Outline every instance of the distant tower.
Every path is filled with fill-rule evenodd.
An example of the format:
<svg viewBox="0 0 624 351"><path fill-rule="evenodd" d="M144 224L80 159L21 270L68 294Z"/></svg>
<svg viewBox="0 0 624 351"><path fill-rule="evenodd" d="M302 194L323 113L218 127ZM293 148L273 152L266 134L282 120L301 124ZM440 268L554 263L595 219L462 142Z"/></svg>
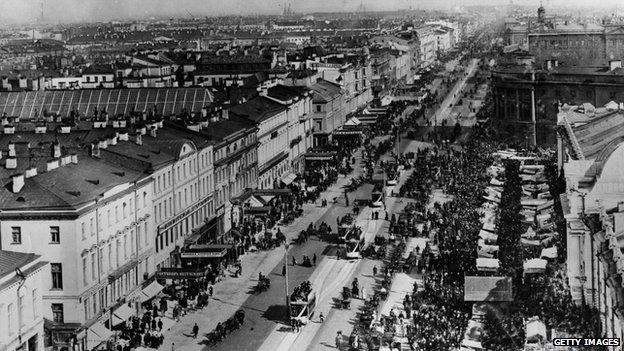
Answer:
<svg viewBox="0 0 624 351"><path fill-rule="evenodd" d="M42 24L44 21L44 0L42 0L40 4L40 16L39 20Z"/></svg>
<svg viewBox="0 0 624 351"><path fill-rule="evenodd" d="M538 22L540 23L544 23L545 17L545 10L542 4L540 4L540 7L538 9Z"/></svg>

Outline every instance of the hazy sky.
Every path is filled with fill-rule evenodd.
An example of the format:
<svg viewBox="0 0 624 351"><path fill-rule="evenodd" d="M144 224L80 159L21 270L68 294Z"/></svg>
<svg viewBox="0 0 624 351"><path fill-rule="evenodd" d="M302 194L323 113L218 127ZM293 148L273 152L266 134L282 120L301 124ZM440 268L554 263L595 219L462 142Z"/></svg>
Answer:
<svg viewBox="0 0 624 351"><path fill-rule="evenodd" d="M234 14L269 14L281 13L283 7L287 0L0 0L0 20L15 22L29 22L40 17L42 3L44 8L44 17L47 22L86 21L106 21L117 18L142 18L150 16L189 16L188 11L195 17L215 15ZM362 2L368 10L385 10L427 7L438 7L447 8L458 5L487 4L491 5L500 4L507 4L510 0L290 0L292 8L298 12L327 11L351 11L358 7ZM551 0L552 5L562 4L573 5L590 4L590 0ZM513 0L518 4L538 4L539 0ZM623 0L600 0L601 4L617 4Z"/></svg>

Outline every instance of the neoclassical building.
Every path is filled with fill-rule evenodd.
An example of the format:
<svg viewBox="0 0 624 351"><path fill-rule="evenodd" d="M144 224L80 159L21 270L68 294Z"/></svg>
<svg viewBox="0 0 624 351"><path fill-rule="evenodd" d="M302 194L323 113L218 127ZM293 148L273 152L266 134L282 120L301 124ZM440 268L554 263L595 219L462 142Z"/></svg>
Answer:
<svg viewBox="0 0 624 351"><path fill-rule="evenodd" d="M561 197L567 226L567 273L574 300L578 303L587 303L600 310L602 334L608 337L624 338L624 304L624 255L622 251L624 244L624 127L624 106L611 102L607 106L595 109L590 105L563 108L558 115L558 159L565 173L566 185L566 193Z"/></svg>

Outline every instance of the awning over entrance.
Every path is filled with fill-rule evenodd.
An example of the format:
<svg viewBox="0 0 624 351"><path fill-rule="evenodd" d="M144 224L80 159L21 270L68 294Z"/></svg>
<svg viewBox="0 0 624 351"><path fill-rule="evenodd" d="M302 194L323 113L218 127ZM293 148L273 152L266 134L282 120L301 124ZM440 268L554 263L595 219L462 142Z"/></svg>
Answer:
<svg viewBox="0 0 624 351"><path fill-rule="evenodd" d="M309 161L328 161L332 160L337 156L337 152L320 152L316 153L312 152L314 153L307 153L304 155L306 160Z"/></svg>
<svg viewBox="0 0 624 351"><path fill-rule="evenodd" d="M141 299L143 302L148 300L152 298L162 291L164 287L157 282L158 281L154 281L151 283L141 291Z"/></svg>
<svg viewBox="0 0 624 351"><path fill-rule="evenodd" d="M227 255L227 251L232 245L216 245L210 244L208 245L190 245L186 251L181 253L181 258L222 258Z"/></svg>
<svg viewBox="0 0 624 351"><path fill-rule="evenodd" d="M134 313L133 309L128 306L128 305L124 303L113 312L112 321L113 326L115 326L124 322L134 315Z"/></svg>
<svg viewBox="0 0 624 351"><path fill-rule="evenodd" d="M296 178L297 177L295 173L289 172L281 178L282 182L286 185L290 185Z"/></svg>
<svg viewBox="0 0 624 351"><path fill-rule="evenodd" d="M100 344L109 340L113 336L113 332L104 326L104 324L100 322L97 322L91 326L88 330L86 337L87 341L87 349L91 350L96 347Z"/></svg>

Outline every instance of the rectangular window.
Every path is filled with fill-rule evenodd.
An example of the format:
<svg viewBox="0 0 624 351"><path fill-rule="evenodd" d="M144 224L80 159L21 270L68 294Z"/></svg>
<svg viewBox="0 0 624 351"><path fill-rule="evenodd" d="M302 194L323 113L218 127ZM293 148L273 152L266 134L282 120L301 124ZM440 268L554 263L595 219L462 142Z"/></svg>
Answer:
<svg viewBox="0 0 624 351"><path fill-rule="evenodd" d="M88 268L87 257L84 257L82 260L83 281L83 285L86 286L88 285Z"/></svg>
<svg viewBox="0 0 624 351"><path fill-rule="evenodd" d="M51 266L52 284L52 289L63 289L62 272L62 267L61 263L51 263L50 266Z"/></svg>
<svg viewBox="0 0 624 351"><path fill-rule="evenodd" d="M21 244L22 240L21 231L21 227L12 227L12 243L15 244Z"/></svg>
<svg viewBox="0 0 624 351"><path fill-rule="evenodd" d="M50 229L50 243L55 244L60 244L60 230L58 226L51 226Z"/></svg>
<svg viewBox="0 0 624 351"><path fill-rule="evenodd" d="M32 304L33 320L34 320L39 316L38 305L38 289L33 289L32 292Z"/></svg>
<svg viewBox="0 0 624 351"><path fill-rule="evenodd" d="M97 269L96 264L97 260L96 257L96 253L92 253L91 256L91 276L93 281L96 281L97 279Z"/></svg>
<svg viewBox="0 0 624 351"><path fill-rule="evenodd" d="M25 323L25 310L26 306L25 305L24 296L22 295L20 296L18 296L18 308L19 320L19 324L20 328L24 327Z"/></svg>
<svg viewBox="0 0 624 351"><path fill-rule="evenodd" d="M90 235L93 236L95 235L94 224L94 219L92 216L90 219Z"/></svg>
<svg viewBox="0 0 624 351"><path fill-rule="evenodd" d="M64 317L63 304L57 303L56 303L51 304L51 305L53 317L53 321L57 323L64 323Z"/></svg>
<svg viewBox="0 0 624 351"><path fill-rule="evenodd" d="M83 221L81 224L81 234L82 240L85 240L86 239L85 224Z"/></svg>

